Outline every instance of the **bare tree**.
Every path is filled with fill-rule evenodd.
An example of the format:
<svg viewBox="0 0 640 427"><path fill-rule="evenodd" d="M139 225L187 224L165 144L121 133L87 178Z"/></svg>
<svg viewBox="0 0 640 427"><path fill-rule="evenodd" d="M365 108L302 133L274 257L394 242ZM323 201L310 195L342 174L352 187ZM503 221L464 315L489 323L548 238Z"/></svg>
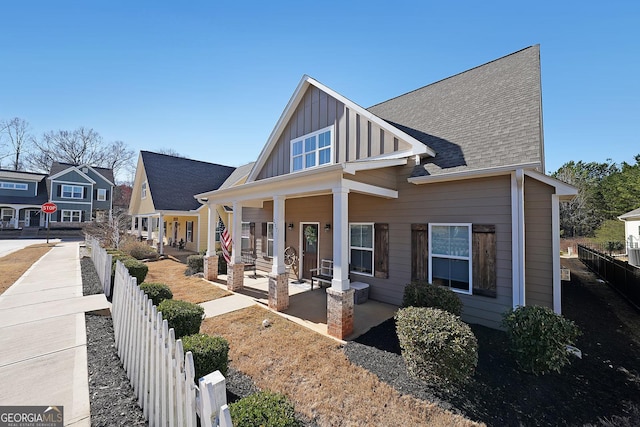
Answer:
<svg viewBox="0 0 640 427"><path fill-rule="evenodd" d="M0 122L0 138L8 148L6 154L0 156L0 159L7 157L10 158L10 168L14 170L22 170L24 165L23 154L27 153L34 142L34 139L30 132L30 125L26 120L16 117L12 119Z"/></svg>
<svg viewBox="0 0 640 427"><path fill-rule="evenodd" d="M109 143L104 142L101 136L93 129L81 127L73 131L58 130L45 133L40 140L34 142L34 149L30 154L28 161L32 168L42 171L48 171L53 161L75 164L84 164L113 169L115 175L131 163L135 154L121 140Z"/></svg>
<svg viewBox="0 0 640 427"><path fill-rule="evenodd" d="M175 157L184 158L186 158L187 157L183 155L171 148L162 148L156 151L159 154L163 154Z"/></svg>

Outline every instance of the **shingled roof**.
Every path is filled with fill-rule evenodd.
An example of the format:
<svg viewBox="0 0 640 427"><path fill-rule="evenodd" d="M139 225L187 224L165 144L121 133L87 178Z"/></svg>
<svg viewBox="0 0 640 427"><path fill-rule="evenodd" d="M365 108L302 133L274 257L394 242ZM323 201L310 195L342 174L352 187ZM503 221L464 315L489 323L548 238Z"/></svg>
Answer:
<svg viewBox="0 0 640 427"><path fill-rule="evenodd" d="M153 199L155 211L166 210L185 211L198 209L201 205L194 197L194 195L218 189L235 169L234 167L210 163L146 151L141 151L142 158L146 174L149 190Z"/></svg>
<svg viewBox="0 0 640 427"><path fill-rule="evenodd" d="M421 173L431 175L536 162L540 162L540 170L544 171L539 45L535 45L368 108L369 111L422 142L438 153L434 158L424 158L425 170Z"/></svg>
<svg viewBox="0 0 640 427"><path fill-rule="evenodd" d="M2 178L9 179L14 179L26 181L37 181L37 194L29 197L9 195L0 196L0 203L7 204L24 204L40 205L48 201L48 196L46 182L47 174L0 169L0 181Z"/></svg>
<svg viewBox="0 0 640 427"><path fill-rule="evenodd" d="M53 162L50 170L49 175L53 177L57 174L67 169L74 167L80 167L85 165L72 164L70 163ZM114 184L114 177L113 170L111 169L94 166L88 165L94 170L101 175L110 182Z"/></svg>

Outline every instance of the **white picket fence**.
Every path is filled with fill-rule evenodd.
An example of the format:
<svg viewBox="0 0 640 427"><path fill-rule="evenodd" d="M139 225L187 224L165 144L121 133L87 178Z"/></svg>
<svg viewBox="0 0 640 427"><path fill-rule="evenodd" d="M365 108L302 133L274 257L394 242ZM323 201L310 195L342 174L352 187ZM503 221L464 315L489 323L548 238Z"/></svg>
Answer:
<svg viewBox="0 0 640 427"><path fill-rule="evenodd" d="M173 328L169 329L168 325L146 294L137 286L136 279L130 276L122 263L117 261L112 309L116 346L118 353L138 399L138 403L151 426L176 426L195 427L198 415L202 427L232 427L229 410L226 404L226 388L224 376L218 371L201 378L198 386L194 381L194 365L192 352L184 353L182 341L175 339Z"/></svg>
<svg viewBox="0 0 640 427"><path fill-rule="evenodd" d="M105 249L101 247L99 242L95 237L87 236L85 244L91 248L91 257L101 283L103 287L104 293L107 298L111 297L111 286L112 264L112 255L108 253Z"/></svg>

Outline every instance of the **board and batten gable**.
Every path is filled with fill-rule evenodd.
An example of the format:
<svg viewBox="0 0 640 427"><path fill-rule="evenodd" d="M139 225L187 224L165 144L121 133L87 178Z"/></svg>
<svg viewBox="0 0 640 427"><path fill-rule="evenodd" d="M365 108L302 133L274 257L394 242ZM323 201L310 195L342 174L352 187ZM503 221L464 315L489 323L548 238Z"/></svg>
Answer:
<svg viewBox="0 0 640 427"><path fill-rule="evenodd" d="M552 228L552 196L554 189L545 183L532 179L524 179L524 194L525 200L524 207L525 223L525 305L538 305L553 309L553 256L560 256L551 252L553 235Z"/></svg>
<svg viewBox="0 0 640 427"><path fill-rule="evenodd" d="M388 130L382 128L378 125L317 87L310 84L279 137L276 144L269 154L263 167L257 175L257 180L288 174L290 170L291 148L291 141L302 136L331 126L333 130L333 163L342 163L369 158L392 153L396 151L412 149L410 144L396 137Z"/></svg>
<svg viewBox="0 0 640 427"><path fill-rule="evenodd" d="M470 323L478 323L495 328L499 327L504 312L512 306L511 206L510 179L509 175L421 185L407 183L406 178L411 172L413 166L396 167L399 197L395 199L385 199L354 193L349 193L349 222L362 222L385 223L389 225L389 277L385 279L351 273L351 281L362 281L370 284L370 295L372 299L397 305L401 305L405 285L411 282L411 224L454 223L489 224L495 226L496 242L496 297L458 294L464 305L463 318Z"/></svg>

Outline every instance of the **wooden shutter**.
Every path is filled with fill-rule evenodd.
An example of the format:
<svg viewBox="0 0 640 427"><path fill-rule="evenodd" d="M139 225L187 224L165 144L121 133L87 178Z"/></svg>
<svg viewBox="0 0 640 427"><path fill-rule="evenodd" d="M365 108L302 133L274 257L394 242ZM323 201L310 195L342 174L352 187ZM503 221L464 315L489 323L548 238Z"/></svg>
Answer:
<svg viewBox="0 0 640 427"><path fill-rule="evenodd" d="M389 244L389 226L385 223L376 223L374 226L374 236L375 240L374 245L374 276L378 278L389 278L389 272L388 250Z"/></svg>
<svg viewBox="0 0 640 427"><path fill-rule="evenodd" d="M411 281L422 281L426 282L428 279L428 224L411 224Z"/></svg>
<svg viewBox="0 0 640 427"><path fill-rule="evenodd" d="M472 261L473 277L473 294L492 297L496 297L496 242L495 225L474 224L472 228L472 245L473 257Z"/></svg>
<svg viewBox="0 0 640 427"><path fill-rule="evenodd" d="M83 187L85 186L81 187L83 188L83 199L86 199L87 197L87 187Z"/></svg>
<svg viewBox="0 0 640 427"><path fill-rule="evenodd" d="M268 224L267 222L263 222L262 224L261 222L261 252L263 257L267 257L267 244L268 246L267 237L267 232Z"/></svg>
<svg viewBox="0 0 640 427"><path fill-rule="evenodd" d="M250 244L250 249L254 258L256 255L256 241L255 228L255 224L254 222L250 222L250 240L249 238Z"/></svg>
<svg viewBox="0 0 640 427"><path fill-rule="evenodd" d="M108 201L110 196L110 191L108 190L106 190L105 200Z"/></svg>
<svg viewBox="0 0 640 427"><path fill-rule="evenodd" d="M93 189L93 200L98 200L98 191L97 187L94 191Z"/></svg>
<svg viewBox="0 0 640 427"><path fill-rule="evenodd" d="M57 186L57 190L56 191L57 197L61 197L62 191L62 185L58 184Z"/></svg>

